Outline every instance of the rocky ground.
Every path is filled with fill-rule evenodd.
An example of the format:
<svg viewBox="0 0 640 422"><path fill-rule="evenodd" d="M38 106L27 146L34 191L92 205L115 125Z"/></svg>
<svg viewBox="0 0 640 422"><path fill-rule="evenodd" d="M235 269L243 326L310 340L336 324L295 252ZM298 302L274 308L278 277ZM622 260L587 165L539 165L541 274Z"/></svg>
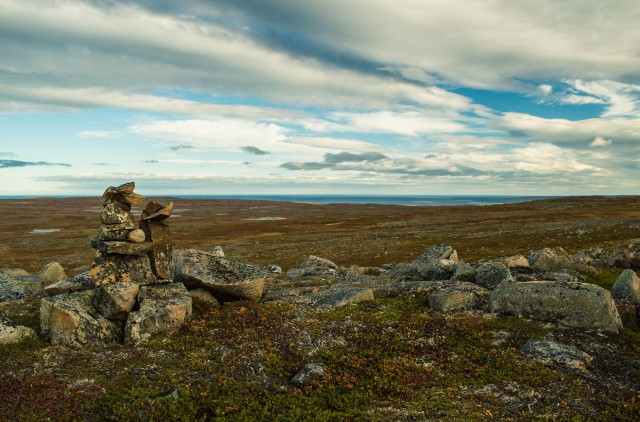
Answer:
<svg viewBox="0 0 640 422"><path fill-rule="evenodd" d="M284 269L268 278L261 301L233 301L217 307L216 302L193 296L193 318L174 334L158 334L134 346L73 347L50 344L41 338L40 298L27 294L0 303L0 314L21 326L33 329L36 336L11 345L0 345L0 419L193 420L224 416L231 420L435 420L485 419L636 420L640 417L640 336L633 304L626 301L590 302L572 316L562 312L576 301L576 290L585 291L590 300L611 289L625 268L640 268L640 197L604 198L593 197L478 207L409 207L358 205L315 205L270 202L176 199L170 224L175 247L209 250L220 244L227 257L268 270ZM58 275L60 268L46 263L59 261L69 277L87 270L96 252L87 246L87 238L95 233L102 200L92 198L0 200L3 236L0 252L0 267L28 270L2 273L4 278L39 281ZM539 298L541 284L530 280L554 280L543 286L549 299L540 307L514 308L525 299L505 300L533 285ZM539 252L541 247L563 246L568 254L558 252ZM428 249L435 244L450 244L457 250L442 248ZM596 306L603 306L594 318L587 313ZM193 284L190 271L178 275ZM509 260L489 260L509 254Z"/></svg>

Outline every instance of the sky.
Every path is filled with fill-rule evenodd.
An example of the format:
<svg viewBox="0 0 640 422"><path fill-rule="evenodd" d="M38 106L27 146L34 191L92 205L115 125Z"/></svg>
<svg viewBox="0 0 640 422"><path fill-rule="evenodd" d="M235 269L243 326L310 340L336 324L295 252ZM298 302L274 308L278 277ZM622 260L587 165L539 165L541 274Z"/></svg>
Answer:
<svg viewBox="0 0 640 422"><path fill-rule="evenodd" d="M640 3L636 0L304 0L0 0L0 195L100 195L106 187L134 180L140 194L218 195L271 194L420 195L572 195L640 194Z"/></svg>

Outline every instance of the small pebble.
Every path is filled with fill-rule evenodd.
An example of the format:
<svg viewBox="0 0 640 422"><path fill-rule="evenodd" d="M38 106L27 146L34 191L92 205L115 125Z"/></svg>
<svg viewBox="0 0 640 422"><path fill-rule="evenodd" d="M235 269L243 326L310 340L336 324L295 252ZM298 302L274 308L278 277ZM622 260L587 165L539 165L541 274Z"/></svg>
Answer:
<svg viewBox="0 0 640 422"><path fill-rule="evenodd" d="M142 243L145 241L146 237L144 231L140 229L135 229L128 234L128 240L134 243Z"/></svg>

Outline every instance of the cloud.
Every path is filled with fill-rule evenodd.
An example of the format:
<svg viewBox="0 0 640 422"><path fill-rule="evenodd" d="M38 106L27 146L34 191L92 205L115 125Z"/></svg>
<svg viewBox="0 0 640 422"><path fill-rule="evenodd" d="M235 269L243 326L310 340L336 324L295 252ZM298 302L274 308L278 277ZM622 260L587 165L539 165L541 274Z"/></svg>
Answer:
<svg viewBox="0 0 640 422"><path fill-rule="evenodd" d="M16 157L17 155L13 153L9 152L0 152L0 157Z"/></svg>
<svg viewBox="0 0 640 422"><path fill-rule="evenodd" d="M243 146L245 147L241 147L241 150L254 155L266 155L270 154L269 152L253 146Z"/></svg>
<svg viewBox="0 0 640 422"><path fill-rule="evenodd" d="M144 160L143 163L154 164L156 164L160 162L160 161L153 159L149 160Z"/></svg>
<svg viewBox="0 0 640 422"><path fill-rule="evenodd" d="M112 163L97 162L96 163L92 163L92 165L97 166L107 166L111 167L116 165Z"/></svg>
<svg viewBox="0 0 640 422"><path fill-rule="evenodd" d="M170 149L174 151L185 149L191 149L195 148L191 145L182 144L180 145L171 146Z"/></svg>
<svg viewBox="0 0 640 422"><path fill-rule="evenodd" d="M299 136L293 136L282 140L282 143L323 149L344 150L362 152L373 152L371 151L385 152L384 148L368 142L358 140L329 137Z"/></svg>
<svg viewBox="0 0 640 422"><path fill-rule="evenodd" d="M78 135L82 137L97 138L108 138L115 137L119 135L119 132L115 131L100 130L97 130L93 131L82 131L78 132Z"/></svg>
<svg viewBox="0 0 640 422"><path fill-rule="evenodd" d="M602 137L598 136L590 143L590 146L595 147L606 147L610 146L613 142L613 140L611 139L606 139Z"/></svg>
<svg viewBox="0 0 640 422"><path fill-rule="evenodd" d="M55 163L47 162L43 161L33 162L14 160L10 160L2 159L0 162L0 168L11 168L33 166L56 166L71 167L71 165L66 163Z"/></svg>
<svg viewBox="0 0 640 422"><path fill-rule="evenodd" d="M334 113L333 117L354 129L361 131L368 132L394 133L403 135L412 136L428 133L446 133L457 132L465 130L466 126L451 119L443 118L431 115L431 113L422 113L415 111L404 112L382 111L377 112L361 113Z"/></svg>
<svg viewBox="0 0 640 422"><path fill-rule="evenodd" d="M325 162L331 164L336 164L346 162L357 162L374 161L378 161L387 158L385 155L379 153L373 152L368 153L356 154L345 152L335 154L329 153L325 154L324 159Z"/></svg>

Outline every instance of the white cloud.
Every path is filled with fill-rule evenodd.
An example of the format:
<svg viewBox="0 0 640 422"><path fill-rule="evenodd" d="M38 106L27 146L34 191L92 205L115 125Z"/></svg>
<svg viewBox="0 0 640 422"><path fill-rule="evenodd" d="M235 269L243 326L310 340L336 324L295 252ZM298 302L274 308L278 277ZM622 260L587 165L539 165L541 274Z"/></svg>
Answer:
<svg viewBox="0 0 640 422"><path fill-rule="evenodd" d="M93 130L95 131L82 131L78 132L78 136L92 138L108 138L117 137L119 134L119 132L115 131L97 130Z"/></svg>
<svg viewBox="0 0 640 422"><path fill-rule="evenodd" d="M360 131L371 132L393 133L410 136L416 136L421 134L436 133L447 133L463 131L466 126L451 119L435 118L415 111L407 112L377 111L379 112L361 113L336 113L332 116L345 124Z"/></svg>
<svg viewBox="0 0 640 422"><path fill-rule="evenodd" d="M590 146L595 147L606 147L610 146L613 142L613 140L611 139L606 139L600 136L597 136L590 144Z"/></svg>
<svg viewBox="0 0 640 422"><path fill-rule="evenodd" d="M350 139L344 139L329 137L294 136L281 141L287 144L306 146L315 148L335 150L359 152L383 152L387 150L371 143Z"/></svg>

